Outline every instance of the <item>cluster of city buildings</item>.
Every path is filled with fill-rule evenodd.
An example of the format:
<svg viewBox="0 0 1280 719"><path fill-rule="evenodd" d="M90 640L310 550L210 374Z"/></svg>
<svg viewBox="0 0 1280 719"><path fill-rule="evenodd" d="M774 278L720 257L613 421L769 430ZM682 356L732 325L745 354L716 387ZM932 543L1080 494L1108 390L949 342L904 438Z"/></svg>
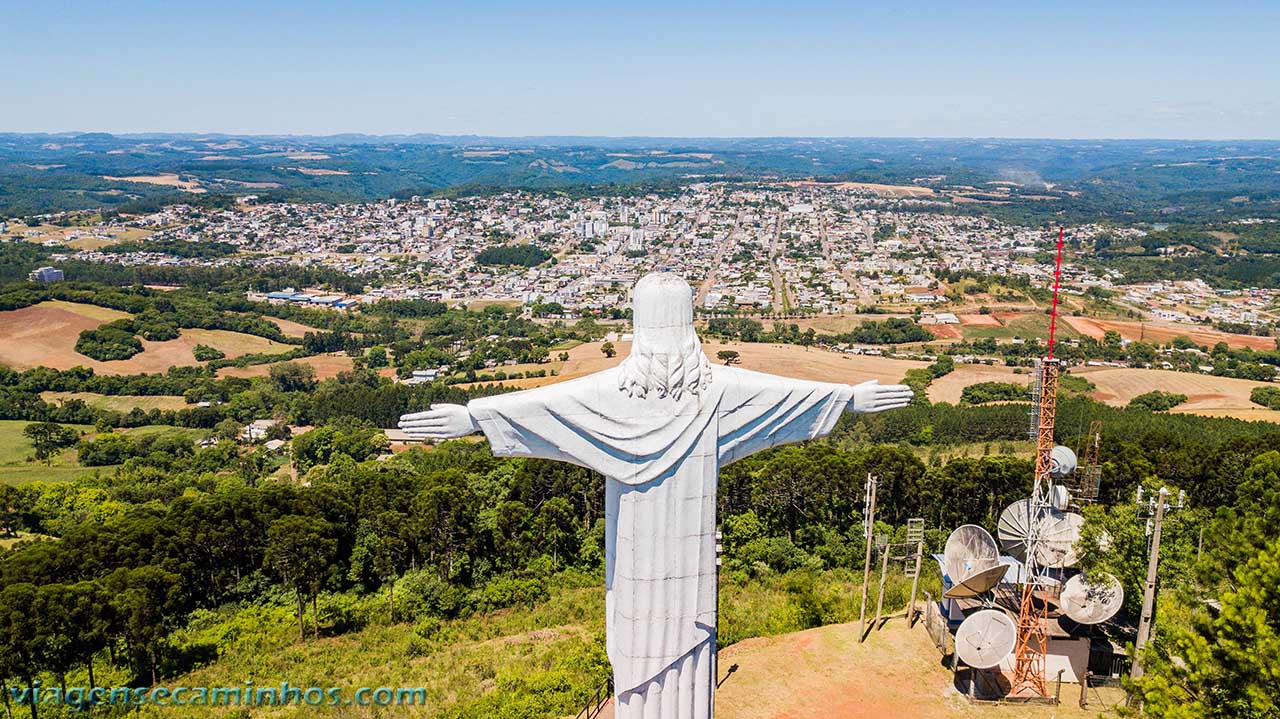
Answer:
<svg viewBox="0 0 1280 719"><path fill-rule="evenodd" d="M580 197L551 193L511 192L454 199L417 197L351 204L264 203L249 198L226 210L177 205L143 217L121 218L112 222L153 232L148 239L225 242L239 250L233 256L184 258L153 252L105 253L89 249L78 253L78 259L126 264L218 266L233 263L325 267L368 278L366 293L357 297L283 288L254 298L338 308L384 299L484 300L561 306L564 316L622 310L628 302L627 290L642 274L659 269L681 274L697 289L696 305L704 311L778 314L921 309L943 313L950 299L948 278L960 273L1024 279L1040 288L1051 284L1053 236L1040 229L1014 226L988 216L948 212L931 198L888 196L835 184L735 184L710 182L690 185L669 194ZM1212 320L1247 323L1267 320L1276 291L1260 289L1236 295L1197 282L1126 285L1119 272L1072 261L1069 255L1063 274L1065 292L1079 294L1098 286L1148 316L1175 321ZM533 266L484 264L485 249L522 244L536 246L552 259ZM1069 229L1072 245L1085 246L1104 232L1118 243L1138 243L1144 230L1084 225Z"/></svg>

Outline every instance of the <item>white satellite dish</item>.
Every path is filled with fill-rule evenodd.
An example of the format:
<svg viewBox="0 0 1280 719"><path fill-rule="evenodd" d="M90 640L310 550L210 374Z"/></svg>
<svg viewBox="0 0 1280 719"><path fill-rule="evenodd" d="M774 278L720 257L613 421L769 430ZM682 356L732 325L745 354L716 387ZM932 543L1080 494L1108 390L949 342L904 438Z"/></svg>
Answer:
<svg viewBox="0 0 1280 719"><path fill-rule="evenodd" d="M1002 581L1008 570L1008 566L998 563L996 565L969 575L961 581L956 583L944 592L943 597L948 599L969 598L976 597L989 591Z"/></svg>
<svg viewBox="0 0 1280 719"><path fill-rule="evenodd" d="M975 613L966 618L957 631L955 638L955 650L960 659L972 668L985 669L995 667L1014 650L1017 637L1017 628L1015 622L1003 611L996 609L987 609Z"/></svg>
<svg viewBox="0 0 1280 719"><path fill-rule="evenodd" d="M1006 552L1020 561L1026 561L1026 544L1032 522L1032 505L1030 499L1022 499L1011 504L1002 512L998 521L997 532L1001 545Z"/></svg>
<svg viewBox="0 0 1280 719"><path fill-rule="evenodd" d="M1062 610L1069 618L1081 624L1095 624L1103 622L1114 616L1121 608L1124 598L1123 586L1117 578L1110 574L1101 575L1096 582L1090 582L1084 574L1078 574L1069 579L1064 586L1060 596L1059 603Z"/></svg>
<svg viewBox="0 0 1280 719"><path fill-rule="evenodd" d="M1066 446L1058 445L1052 449L1050 457L1050 474L1053 478L1060 479L1069 475L1077 468L1077 457L1073 450Z"/></svg>
<svg viewBox="0 0 1280 719"><path fill-rule="evenodd" d="M1040 541L1037 548L1037 561L1041 566L1059 568L1074 566L1079 560L1075 547L1081 536L1081 531L1085 520L1082 514L1070 512L1061 512L1051 509L1042 522Z"/></svg>
<svg viewBox="0 0 1280 719"><path fill-rule="evenodd" d="M956 528L948 537L944 550L944 568L954 587L963 584L968 580L999 565L999 547L988 531L979 526L968 524ZM994 586L994 582L989 586L975 590L979 593L984 592ZM973 596L971 593L963 596Z"/></svg>
<svg viewBox="0 0 1280 719"><path fill-rule="evenodd" d="M1065 510L1069 507L1070 499L1070 492L1066 486L1054 484L1050 490L1050 505L1059 510Z"/></svg>
<svg viewBox="0 0 1280 719"><path fill-rule="evenodd" d="M1052 507L1045 508L1041 516L1034 518L1032 504L1028 498L1011 503L1002 513L998 523L998 536L1005 551L1020 561L1026 561L1028 539L1033 521L1038 521L1039 539L1035 559L1036 563L1044 567L1062 567L1074 565L1078 560L1074 547L1079 538L1084 519L1080 514L1063 512Z"/></svg>

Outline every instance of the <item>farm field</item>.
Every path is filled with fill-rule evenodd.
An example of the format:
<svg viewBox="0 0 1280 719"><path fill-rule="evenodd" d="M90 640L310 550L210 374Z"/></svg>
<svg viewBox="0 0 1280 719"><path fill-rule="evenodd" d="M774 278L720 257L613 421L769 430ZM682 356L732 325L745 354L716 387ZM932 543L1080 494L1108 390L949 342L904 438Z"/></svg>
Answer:
<svg viewBox="0 0 1280 719"><path fill-rule="evenodd" d="M104 180L115 182L129 182L165 186L196 194L207 192L201 185L198 179L184 180L177 174L171 173L163 173L154 175L118 176L103 176Z"/></svg>
<svg viewBox="0 0 1280 719"><path fill-rule="evenodd" d="M1156 389L1188 395L1188 401L1170 410L1172 412L1231 417L1239 419L1280 422L1280 411L1267 409L1252 403L1249 398L1252 389L1269 384L1248 380L1163 370L1097 367L1073 368L1073 373L1094 383L1098 389L1090 395L1108 404L1119 406L1127 404L1133 397Z"/></svg>
<svg viewBox="0 0 1280 719"><path fill-rule="evenodd" d="M1024 368L1022 374L1014 374L1014 368L1001 365L993 365L957 364L954 371L933 381L927 392L931 401L958 404L964 387L983 382L1008 382L1029 386L1032 378L1031 373Z"/></svg>
<svg viewBox="0 0 1280 719"><path fill-rule="evenodd" d="M873 183L851 182L833 182L793 181L785 184L801 187L816 187L859 190L869 191L884 197L921 197L933 195L935 191L929 187L914 185L893 185Z"/></svg>
<svg viewBox="0 0 1280 719"><path fill-rule="evenodd" d="M1276 338L1225 333L1211 328L1178 323L1157 321L1141 322L1109 320L1081 317L1062 317L1066 323L1078 332L1100 340L1109 329L1119 332L1123 338L1136 341L1141 340L1156 344L1166 344L1179 335L1187 337L1198 344L1212 346L1219 342L1226 342L1230 347L1263 350L1276 349Z"/></svg>
<svg viewBox="0 0 1280 719"><path fill-rule="evenodd" d="M309 365L315 369L317 379L325 379L335 377L342 372L352 370L352 359L345 355L318 355L289 361ZM218 377L263 377L268 375L270 370L270 364L261 364L245 367L225 367L218 371Z"/></svg>
<svg viewBox="0 0 1280 719"><path fill-rule="evenodd" d="M95 250L121 242L141 240L153 234L152 230L130 227L109 231L110 237L101 237L84 234L87 228L74 226L68 227L47 224L22 228L21 235L25 241L38 244L54 239L68 247L80 250ZM71 235L82 234L72 240Z"/></svg>
<svg viewBox="0 0 1280 719"><path fill-rule="evenodd" d="M802 331L811 328L821 334L841 334L851 331L869 320L876 320L881 321L894 317L906 317L910 314L887 314L867 315L855 314L827 315L799 318L792 320L760 320L766 329L772 329L774 322L786 325L797 324Z"/></svg>
<svg viewBox="0 0 1280 719"><path fill-rule="evenodd" d="M731 342L708 342L703 349L713 363L717 362L716 353L727 350L740 352L740 361L736 366L751 370L820 381L856 383L876 379L884 383L898 383L908 369L927 366L925 362L889 359L881 357L843 354L817 349L807 350L795 345ZM569 350L569 362L551 362L538 367L557 370L560 376L503 381L505 385L523 388L535 387L575 378L615 366L630 352L630 342L614 342L618 354L610 360L601 353L602 342L585 343Z"/></svg>
<svg viewBox="0 0 1280 719"><path fill-rule="evenodd" d="M1089 396L1116 406L1123 406L1136 396L1157 389L1189 395L1189 401L1171 411L1254 420L1280 422L1280 411L1266 409L1250 403L1249 394L1252 389L1266 383L1172 371L1122 368L1073 367L1071 373L1094 382L1098 389ZM713 363L717 352L724 350L739 351L742 368L811 380L853 383L876 379L883 383L899 383L908 369L927 367L925 362L860 355L846 355L819 349L805 350L799 346L755 343L709 343L703 348ZM1016 374L1013 367L961 364L951 373L934 381L927 392L932 402L958 403L964 387L981 382L1008 382L1029 386L1033 376L1028 369ZM570 360L564 363L552 362L539 367L558 370L558 376L503 381L506 386L529 388L571 379L614 366L630 352L630 342L615 342L618 355L611 359L603 357L599 342L583 344L569 350Z"/></svg>
<svg viewBox="0 0 1280 719"><path fill-rule="evenodd" d="M304 334L321 331L316 329L291 320L272 317L263 317L278 326L285 336L292 337L301 338L306 335Z"/></svg>
<svg viewBox="0 0 1280 719"><path fill-rule="evenodd" d="M137 407L147 412L153 409L168 410L180 410L189 406L182 396L106 395L88 392L66 392L48 391L41 393L42 400L54 404L60 404L72 399L78 399L93 407L105 410L126 413Z"/></svg>
<svg viewBox="0 0 1280 719"><path fill-rule="evenodd" d="M1048 340L1049 325L1047 316L1041 313L995 313L990 315L977 315L978 318L986 317L985 321L972 319L967 322L962 320L960 331L963 337L967 339L993 338L1003 340L1015 338ZM1058 339L1068 339L1079 338L1083 335L1068 324L1059 322L1057 334ZM976 316L966 315L971 318Z"/></svg>
<svg viewBox="0 0 1280 719"><path fill-rule="evenodd" d="M162 342L142 340L144 351L127 360L101 362L77 353L74 348L80 332L114 320L129 317L128 313L92 305L54 300L0 313L0 362L18 370L41 366L62 369L83 365L103 374L163 373L168 367L197 364L192 351L197 343L217 347L231 357L250 353L287 351L290 346L261 337L223 330L183 329L179 338Z"/></svg>

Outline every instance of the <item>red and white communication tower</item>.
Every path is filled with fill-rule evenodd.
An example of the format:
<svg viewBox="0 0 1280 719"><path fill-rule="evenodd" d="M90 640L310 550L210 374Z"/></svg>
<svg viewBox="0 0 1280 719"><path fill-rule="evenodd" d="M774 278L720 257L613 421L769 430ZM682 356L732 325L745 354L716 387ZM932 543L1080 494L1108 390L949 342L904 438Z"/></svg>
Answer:
<svg viewBox="0 0 1280 719"><path fill-rule="evenodd" d="M1036 457L1023 574L1023 584L1018 621L1012 694L1046 696L1045 657L1047 640L1048 603L1045 591L1049 586L1037 557L1043 528L1052 503L1050 494L1054 483L1050 475L1052 453L1055 446L1054 436L1058 379L1060 363L1054 356L1064 241L1064 231L1060 227L1057 243L1047 356L1038 361L1036 385Z"/></svg>

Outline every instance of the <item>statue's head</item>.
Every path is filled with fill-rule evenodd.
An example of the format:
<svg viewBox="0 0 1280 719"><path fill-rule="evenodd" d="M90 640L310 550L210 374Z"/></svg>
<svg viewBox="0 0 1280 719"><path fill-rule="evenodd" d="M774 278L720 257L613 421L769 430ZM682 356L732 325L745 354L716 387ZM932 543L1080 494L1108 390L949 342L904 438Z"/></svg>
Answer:
<svg viewBox="0 0 1280 719"><path fill-rule="evenodd" d="M672 273L659 272L646 275L637 284L633 293L633 316L634 338L630 354L620 366L619 388L632 396L644 397L651 391L656 391L660 397L671 396L677 400L686 392L696 394L711 381L710 364L703 351L693 325L693 292L684 279Z"/></svg>

